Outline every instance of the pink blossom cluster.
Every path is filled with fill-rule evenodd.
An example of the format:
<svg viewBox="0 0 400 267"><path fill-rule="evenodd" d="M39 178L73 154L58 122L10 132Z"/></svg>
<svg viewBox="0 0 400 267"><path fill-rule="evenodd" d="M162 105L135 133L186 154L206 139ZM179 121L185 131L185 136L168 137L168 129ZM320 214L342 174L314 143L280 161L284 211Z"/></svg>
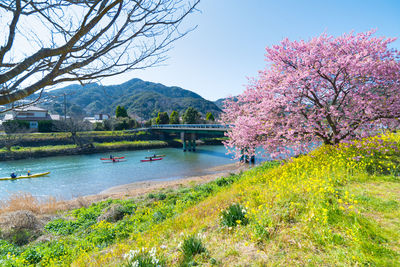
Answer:
<svg viewBox="0 0 400 267"><path fill-rule="evenodd" d="M229 140L225 145L231 148L235 146L237 153L247 149L249 154L254 153L254 148L261 146L274 158L290 153L295 154L307 152L313 144L320 143L334 145L346 140L357 139L375 134L378 130L395 128L399 126L400 106L400 55L399 50L388 48L395 38L373 37L374 31L363 33L351 33L336 37L323 34L308 41L294 41L284 40L279 44L266 49L267 68L259 73L259 78L251 80L245 92L238 96L237 101L226 100L223 118L224 122L233 126L228 133Z"/></svg>

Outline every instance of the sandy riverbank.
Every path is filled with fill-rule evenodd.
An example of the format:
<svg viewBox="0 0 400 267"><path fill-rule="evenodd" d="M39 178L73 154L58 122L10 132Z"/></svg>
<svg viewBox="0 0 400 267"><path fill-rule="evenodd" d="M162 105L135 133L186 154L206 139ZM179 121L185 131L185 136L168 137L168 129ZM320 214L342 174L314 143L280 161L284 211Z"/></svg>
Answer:
<svg viewBox="0 0 400 267"><path fill-rule="evenodd" d="M238 173L248 168L249 166L248 164L238 163L234 163L215 167L204 170L205 172L213 174L198 176L190 176L168 181L152 181L138 182L112 187L99 193L98 195L103 196L133 196L137 196L151 192L155 190L167 188L175 188L185 186L191 184L196 184L205 183L213 180L219 177L226 176L232 173Z"/></svg>

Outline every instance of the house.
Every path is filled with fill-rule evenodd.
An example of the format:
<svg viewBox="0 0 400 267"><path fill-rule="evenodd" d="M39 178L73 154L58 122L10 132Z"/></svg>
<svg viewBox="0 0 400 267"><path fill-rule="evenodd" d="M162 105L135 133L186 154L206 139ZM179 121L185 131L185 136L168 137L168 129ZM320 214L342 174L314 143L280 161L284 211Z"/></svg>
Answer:
<svg viewBox="0 0 400 267"><path fill-rule="evenodd" d="M82 120L86 121L84 120L91 122L91 123L102 122L105 120L109 119L111 117L107 114L96 114L92 117L86 117Z"/></svg>
<svg viewBox="0 0 400 267"><path fill-rule="evenodd" d="M13 109L10 113L6 114L3 120L3 121L14 120L21 120L28 121L29 123L30 129L38 129L38 121L45 120L60 120L60 115L49 114L47 109L44 109L39 107L33 106L28 106L30 107L19 108Z"/></svg>

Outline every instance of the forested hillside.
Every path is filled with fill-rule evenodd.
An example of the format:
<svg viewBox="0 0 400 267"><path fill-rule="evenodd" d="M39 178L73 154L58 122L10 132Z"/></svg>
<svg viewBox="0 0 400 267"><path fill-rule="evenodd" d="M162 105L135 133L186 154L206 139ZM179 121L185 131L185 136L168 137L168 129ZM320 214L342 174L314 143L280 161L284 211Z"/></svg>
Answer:
<svg viewBox="0 0 400 267"><path fill-rule="evenodd" d="M56 113L63 115L64 111L63 100L64 102L63 94L66 94L68 110L69 115L76 115L89 116L98 113L103 113L114 114L116 106L120 105L125 106L129 114L134 114L142 119L148 119L159 111L166 111L169 113L176 109L181 114L190 106L195 108L205 115L208 112L218 115L220 112L220 108L216 106L213 102L206 100L196 93L175 86L169 87L161 84L144 81L137 79L133 79L125 83L118 85L108 86L104 86L97 84L89 84L84 86L78 85L71 85L51 92L51 96L59 96L56 100L46 105L47 108Z"/></svg>

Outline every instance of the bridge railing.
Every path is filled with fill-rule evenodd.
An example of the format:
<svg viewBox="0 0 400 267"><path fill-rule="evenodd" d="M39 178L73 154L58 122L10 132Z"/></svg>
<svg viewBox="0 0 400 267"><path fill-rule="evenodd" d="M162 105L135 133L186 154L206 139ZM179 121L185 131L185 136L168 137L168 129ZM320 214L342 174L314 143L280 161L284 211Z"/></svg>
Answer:
<svg viewBox="0 0 400 267"><path fill-rule="evenodd" d="M149 128L159 129L168 128L182 129L183 128L189 128L208 129L212 128L215 129L225 129L229 128L229 125L215 124L166 124L164 125L153 125Z"/></svg>

